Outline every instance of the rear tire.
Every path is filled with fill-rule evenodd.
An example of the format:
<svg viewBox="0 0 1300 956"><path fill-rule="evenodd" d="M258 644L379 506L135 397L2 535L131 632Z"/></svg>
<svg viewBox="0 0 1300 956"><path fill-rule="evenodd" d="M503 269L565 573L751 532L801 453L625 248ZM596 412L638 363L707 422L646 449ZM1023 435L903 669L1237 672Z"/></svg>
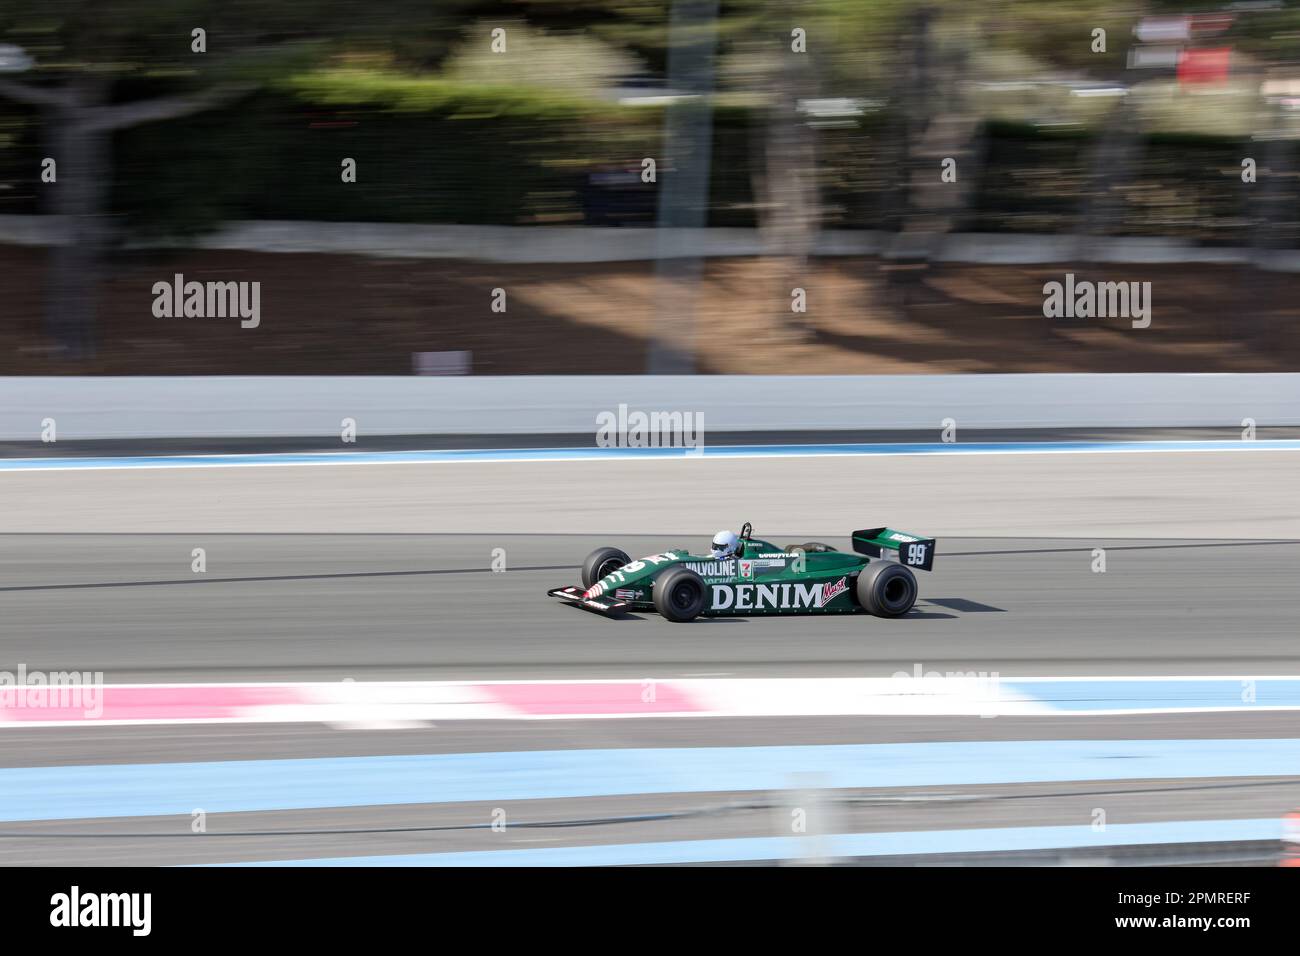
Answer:
<svg viewBox="0 0 1300 956"><path fill-rule="evenodd" d="M690 622L704 610L708 593L706 584L699 575L684 566L666 570L653 584L653 599L656 610L667 620L678 623Z"/></svg>
<svg viewBox="0 0 1300 956"><path fill-rule="evenodd" d="M901 617L911 610L918 596L917 582L911 571L902 565L887 561L872 562L860 574L856 583L856 595L861 606L873 615L890 618Z"/></svg>
<svg viewBox="0 0 1300 956"><path fill-rule="evenodd" d="M597 548L587 556L581 567L581 582L584 589L589 588L604 577L631 562L630 557L624 552L619 549L611 547Z"/></svg>

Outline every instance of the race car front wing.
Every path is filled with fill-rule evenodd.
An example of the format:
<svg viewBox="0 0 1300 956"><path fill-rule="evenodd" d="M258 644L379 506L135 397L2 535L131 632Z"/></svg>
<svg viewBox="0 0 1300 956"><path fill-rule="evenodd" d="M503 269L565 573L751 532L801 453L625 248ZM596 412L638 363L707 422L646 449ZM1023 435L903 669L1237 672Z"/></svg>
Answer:
<svg viewBox="0 0 1300 956"><path fill-rule="evenodd" d="M603 596L597 597L584 597L584 589L577 587L569 586L547 590L547 594L569 604L598 613L609 615L615 615L623 612L628 606L627 602L614 600Z"/></svg>

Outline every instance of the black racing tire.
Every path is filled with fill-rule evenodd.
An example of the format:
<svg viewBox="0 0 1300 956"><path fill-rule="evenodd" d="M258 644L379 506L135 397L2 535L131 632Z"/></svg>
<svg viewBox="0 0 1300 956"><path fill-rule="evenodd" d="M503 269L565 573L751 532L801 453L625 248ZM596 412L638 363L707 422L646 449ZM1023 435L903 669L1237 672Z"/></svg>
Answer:
<svg viewBox="0 0 1300 956"><path fill-rule="evenodd" d="M657 578L653 586L653 601L656 609L665 619L677 623L689 622L698 616L705 608L708 597L708 588L701 576L686 567L675 567L666 571Z"/></svg>
<svg viewBox="0 0 1300 956"><path fill-rule="evenodd" d="M877 561L869 564L860 574L856 583L856 593L859 604L872 615L889 618L901 617L911 610L918 596L918 587L915 577L909 569L898 563L887 561Z"/></svg>
<svg viewBox="0 0 1300 956"><path fill-rule="evenodd" d="M581 566L581 582L584 589L589 588L604 577L631 562L631 558L622 550L612 547L603 547L595 550L588 555Z"/></svg>

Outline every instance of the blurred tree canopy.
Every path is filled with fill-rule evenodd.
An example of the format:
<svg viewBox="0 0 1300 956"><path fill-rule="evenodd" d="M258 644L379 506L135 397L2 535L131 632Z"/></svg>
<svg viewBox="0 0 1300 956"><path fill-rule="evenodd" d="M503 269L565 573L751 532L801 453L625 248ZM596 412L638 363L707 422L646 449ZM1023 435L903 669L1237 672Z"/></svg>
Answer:
<svg viewBox="0 0 1300 956"><path fill-rule="evenodd" d="M281 0L2 0L0 43L21 48L34 63L26 72L0 72L0 211L58 213L69 233L51 270L51 328L70 349L88 349L98 258L118 237L192 234L236 217L421 222L547 223L581 221L582 178L589 170L660 155L663 106L620 104L619 84L664 78L671 0ZM1099 188L1085 158L1119 114L1108 101L1071 97L1057 80L1123 77L1134 24L1141 15L1186 13L1186 2L1101 0L790 0L723 0L717 25L719 68L709 220L713 225L750 225L759 217L777 131L799 128L816 144L817 188L807 197L823 226L896 229L908 214L917 169L930 170L930 150L951 142L979 157L965 206L955 212L967 227L1056 230L1073 228L1088 190ZM1250 132L1251 117L1237 109L1218 112L1241 126L1189 141L1185 122L1135 130L1142 143L1113 230L1231 237L1243 222L1222 185ZM1300 10L1287 7L1238 17L1226 41L1256 64L1290 63L1300 29ZM814 123L803 108L810 99L842 98L849 104L838 118ZM785 72L793 28L807 31L808 66L799 73ZM58 159L58 188L40 182L45 156ZM342 157L358 160L358 182L340 183ZM507 53L491 52L492 27L507 29ZM1107 52L1091 52L1091 30L1107 29ZM1027 89L1009 93L975 92L993 81ZM205 30L206 52L195 52L194 30ZM1187 103L1171 93L1162 100L1181 110ZM960 134L935 137L946 122Z"/></svg>
<svg viewBox="0 0 1300 956"><path fill-rule="evenodd" d="M37 111L44 153L55 161L49 205L64 233L53 254L46 300L48 333L73 356L94 353L93 321L101 254L113 231L107 214L112 196L114 136L120 131L194 115L221 106L333 49L364 49L383 44L400 32L407 45L424 40L431 56L446 55L437 42L445 30L411 31L409 26L430 21L423 4L410 0L386 0L383 7L360 8L343 0L297 0L279 5L237 0L7 0L0 10L0 41L17 48L30 67L0 75L0 97Z"/></svg>

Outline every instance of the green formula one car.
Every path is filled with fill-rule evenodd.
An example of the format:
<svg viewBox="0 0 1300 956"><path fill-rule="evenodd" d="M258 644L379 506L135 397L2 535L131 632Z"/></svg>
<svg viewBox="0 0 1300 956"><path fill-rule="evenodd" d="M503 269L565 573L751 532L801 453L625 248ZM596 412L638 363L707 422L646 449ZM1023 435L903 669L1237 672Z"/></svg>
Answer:
<svg viewBox="0 0 1300 956"><path fill-rule="evenodd" d="M866 613L887 618L905 616L917 600L918 586L911 569L932 570L936 540L881 527L851 532L854 553L841 552L819 541L782 547L752 537L752 526L747 522L738 536L728 530L717 533L708 555L693 555L683 548L634 560L616 547L597 548L583 561L580 585L552 589L546 593L574 606L610 615L631 611L656 611L672 622L688 622L699 616Z"/></svg>

